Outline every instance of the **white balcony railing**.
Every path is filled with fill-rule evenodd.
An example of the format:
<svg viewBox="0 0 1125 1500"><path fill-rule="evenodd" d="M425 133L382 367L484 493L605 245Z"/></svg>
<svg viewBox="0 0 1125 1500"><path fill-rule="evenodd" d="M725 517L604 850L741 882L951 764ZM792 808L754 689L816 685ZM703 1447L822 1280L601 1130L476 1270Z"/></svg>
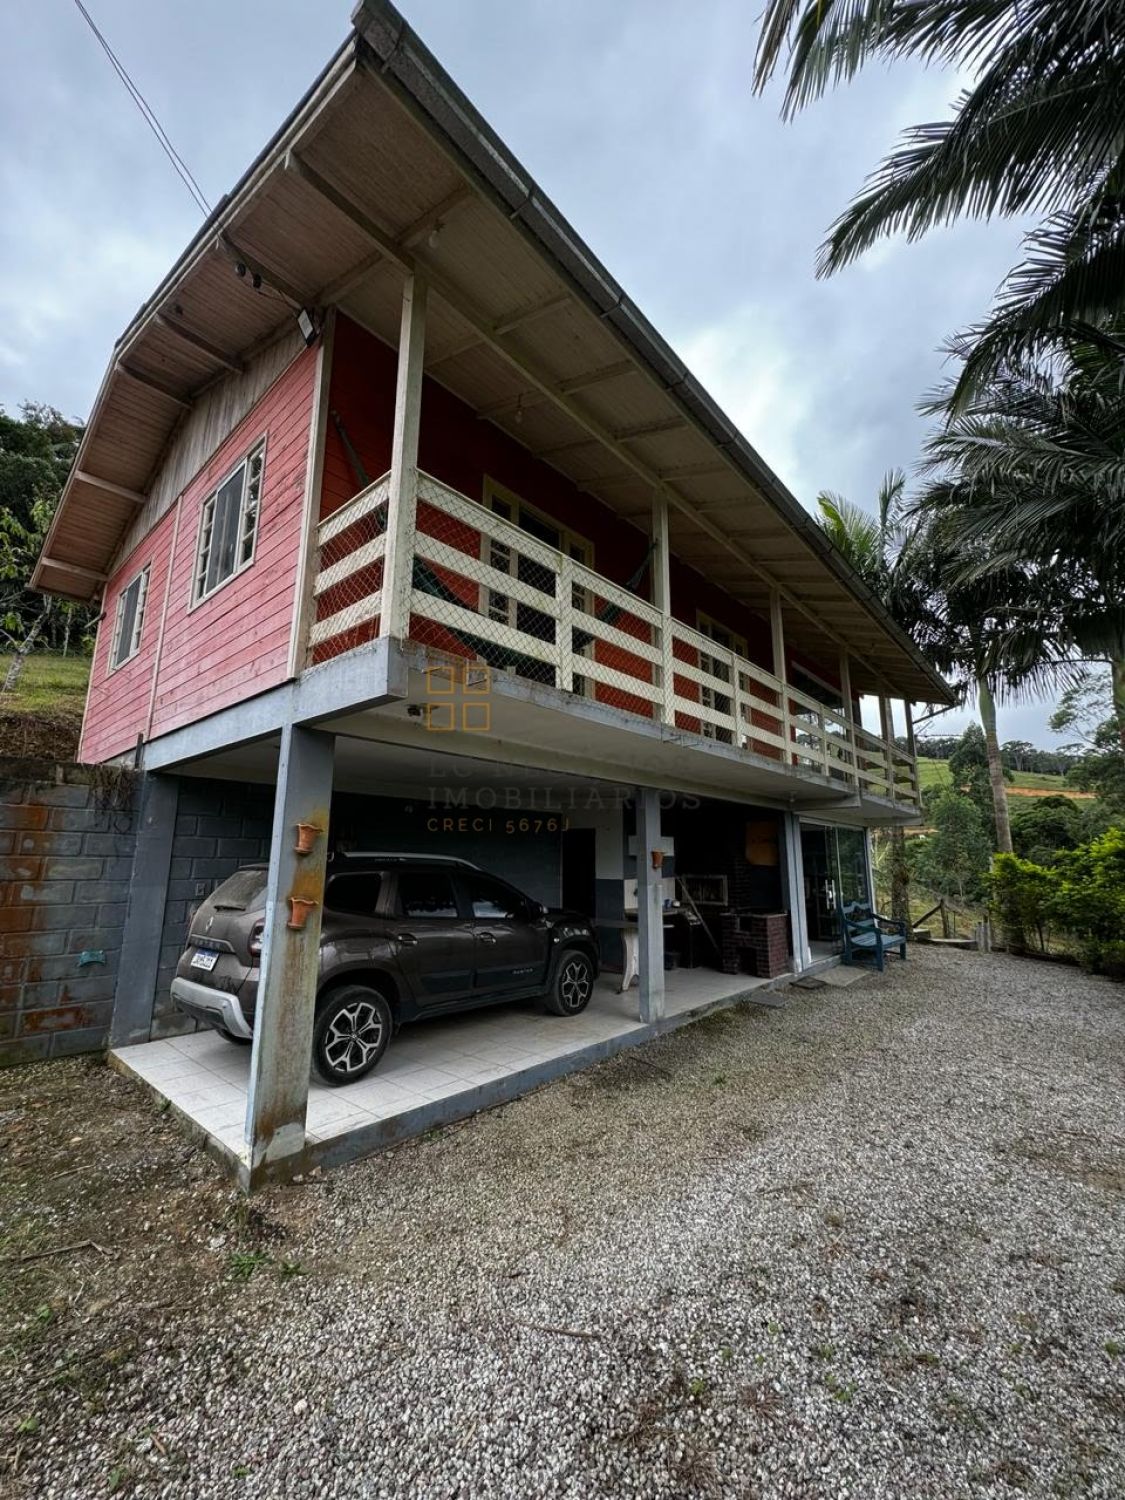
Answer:
<svg viewBox="0 0 1125 1500"><path fill-rule="evenodd" d="M419 474L409 607L409 637L443 653L480 660L529 680L606 702L794 768L814 772L865 794L916 805L918 798L917 766L910 755L738 654L586 566L583 562L426 474ZM310 659L317 662L351 649L378 633L386 536L388 476L381 478L320 524L314 592L317 614L309 635Z"/></svg>

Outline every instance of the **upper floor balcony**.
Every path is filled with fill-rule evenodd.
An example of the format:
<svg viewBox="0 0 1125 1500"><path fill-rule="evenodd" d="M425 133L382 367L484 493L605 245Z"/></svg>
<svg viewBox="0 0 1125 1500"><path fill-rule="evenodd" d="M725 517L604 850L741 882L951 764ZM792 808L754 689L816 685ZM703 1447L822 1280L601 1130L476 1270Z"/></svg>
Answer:
<svg viewBox="0 0 1125 1500"><path fill-rule="evenodd" d="M635 720L645 720L739 751L748 764L820 779L837 793L913 811L920 803L916 760L888 734L874 735L859 721L848 685L819 699L749 657L745 644L716 623L693 627L640 592L659 593L652 553L628 587L610 580L581 561L581 545L555 546L516 523L511 505L494 500L491 508L470 499L428 474L415 470L410 524L402 529L409 551L398 561L400 629L386 629L392 607L386 575L390 473L375 481L319 524L313 590L315 603L308 641L308 664L314 667L387 633L417 644L430 667L468 663L570 696L557 705L562 711L587 699ZM774 620L775 661L786 663ZM884 703L884 732L892 722Z"/></svg>

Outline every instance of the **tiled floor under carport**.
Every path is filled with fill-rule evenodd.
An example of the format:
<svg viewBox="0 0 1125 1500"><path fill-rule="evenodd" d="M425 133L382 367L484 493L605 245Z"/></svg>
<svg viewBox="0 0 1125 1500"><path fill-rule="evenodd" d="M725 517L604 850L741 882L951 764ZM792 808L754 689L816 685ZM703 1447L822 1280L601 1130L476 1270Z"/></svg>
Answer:
<svg viewBox="0 0 1125 1500"><path fill-rule="evenodd" d="M337 1090L311 1081L306 1127L309 1146L325 1145L325 1156L338 1162L496 1103L690 1020L692 1016L766 989L769 982L746 975L727 976L702 968L666 974L666 1016L655 1028L637 1020L637 990L619 994L617 976L602 975L588 1009L575 1019L550 1016L537 1002L522 1002L411 1025L397 1034L380 1065L370 1077ZM250 1048L229 1043L211 1030L115 1049L110 1058L116 1067L146 1084L207 1135L235 1165L244 1161L244 1125L248 1093Z"/></svg>

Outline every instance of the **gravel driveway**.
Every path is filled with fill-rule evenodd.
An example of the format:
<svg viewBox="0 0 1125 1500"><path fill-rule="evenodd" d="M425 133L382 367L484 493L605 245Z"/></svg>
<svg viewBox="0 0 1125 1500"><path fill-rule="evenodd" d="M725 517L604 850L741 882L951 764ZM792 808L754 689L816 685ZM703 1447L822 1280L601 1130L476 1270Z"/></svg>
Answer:
<svg viewBox="0 0 1125 1500"><path fill-rule="evenodd" d="M1125 989L1066 968L997 956L913 949L910 961L847 989L792 990L786 1009L728 1012L511 1105L338 1173L261 1195L249 1210L130 1085L102 1070L84 1074L90 1116L83 1141L117 1109L82 1194L39 1191L47 1109L0 1176L10 1246L69 1244L84 1234L102 1248L8 1265L17 1295L5 1381L6 1494L69 1497L111 1493L203 1497L765 1497L1105 1496L1125 1495ZM60 1069L0 1081L0 1107L19 1114Z"/></svg>

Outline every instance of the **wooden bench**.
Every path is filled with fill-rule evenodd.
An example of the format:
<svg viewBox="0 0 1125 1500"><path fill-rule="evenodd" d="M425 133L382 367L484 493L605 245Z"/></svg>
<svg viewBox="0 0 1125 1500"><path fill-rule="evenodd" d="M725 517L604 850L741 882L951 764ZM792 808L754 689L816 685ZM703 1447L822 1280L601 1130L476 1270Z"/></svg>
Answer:
<svg viewBox="0 0 1125 1500"><path fill-rule="evenodd" d="M885 967L885 956L897 949L903 962L907 957L906 923L882 916L869 907L857 901L839 908L844 947L843 963L850 966L873 958L875 968L882 973Z"/></svg>

